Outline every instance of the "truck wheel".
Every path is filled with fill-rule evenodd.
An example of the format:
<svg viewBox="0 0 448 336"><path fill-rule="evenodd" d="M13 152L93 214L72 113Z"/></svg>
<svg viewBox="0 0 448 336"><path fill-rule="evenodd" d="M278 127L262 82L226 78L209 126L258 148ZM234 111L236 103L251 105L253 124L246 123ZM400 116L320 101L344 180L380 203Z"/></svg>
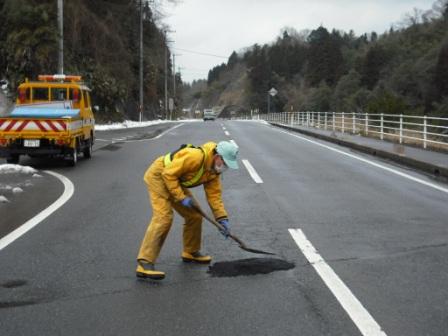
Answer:
<svg viewBox="0 0 448 336"><path fill-rule="evenodd" d="M69 155L68 164L69 166L74 167L76 165L77 161L77 149L73 149L73 150L70 156Z"/></svg>
<svg viewBox="0 0 448 336"><path fill-rule="evenodd" d="M18 164L19 162L19 155L12 155L6 159L7 163L12 164Z"/></svg>
<svg viewBox="0 0 448 336"><path fill-rule="evenodd" d="M93 147L93 143L91 139L89 139L88 142L87 146L84 148L83 153L84 157L86 158L90 158L92 157Z"/></svg>

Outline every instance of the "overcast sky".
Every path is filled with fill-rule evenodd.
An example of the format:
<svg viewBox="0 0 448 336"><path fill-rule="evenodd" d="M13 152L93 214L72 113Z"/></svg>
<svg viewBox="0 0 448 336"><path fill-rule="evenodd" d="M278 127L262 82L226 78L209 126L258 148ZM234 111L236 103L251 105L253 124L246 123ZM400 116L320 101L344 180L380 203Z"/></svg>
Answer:
<svg viewBox="0 0 448 336"><path fill-rule="evenodd" d="M406 13L412 12L414 7L425 10L430 9L435 0L378 0L374 1L358 0L183 0L175 6L169 6L165 9L168 15L164 21L176 32L169 34L170 39L175 41L171 45L176 55L176 69L181 66L182 80L190 82L194 79L207 78L208 72L215 65L225 62L233 50L238 51L256 43L260 44L269 43L275 40L285 26L293 27L298 31L305 29L315 29L322 25L330 30L334 28L346 31L353 29L356 35L375 31L380 34L389 29L391 25L402 21ZM191 51L227 57L223 58L194 54Z"/></svg>

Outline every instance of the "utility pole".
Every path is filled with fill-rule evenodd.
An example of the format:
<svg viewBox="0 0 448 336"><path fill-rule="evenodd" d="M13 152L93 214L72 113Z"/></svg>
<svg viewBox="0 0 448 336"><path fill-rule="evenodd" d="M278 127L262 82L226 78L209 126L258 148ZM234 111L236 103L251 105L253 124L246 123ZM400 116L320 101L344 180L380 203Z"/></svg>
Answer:
<svg viewBox="0 0 448 336"><path fill-rule="evenodd" d="M174 41L169 41L167 38L167 32L176 32L174 31L168 30L164 30L165 40L165 118L168 118L168 63L168 43Z"/></svg>
<svg viewBox="0 0 448 336"><path fill-rule="evenodd" d="M181 56L181 54L174 54L173 52L173 97L174 105L176 105L176 75L175 58L177 56Z"/></svg>
<svg viewBox="0 0 448 336"><path fill-rule="evenodd" d="M175 58L176 54L173 53L173 97L175 100L176 94L176 79L175 62Z"/></svg>
<svg viewBox="0 0 448 336"><path fill-rule="evenodd" d="M168 59L167 61L168 55L167 57L168 48L166 36L166 30L165 33L165 77L165 100L165 117L167 120L168 116L168 86L167 82L168 80L167 65Z"/></svg>
<svg viewBox="0 0 448 336"><path fill-rule="evenodd" d="M63 0L59 0L57 1L58 11L58 18L59 38L59 45L58 66L58 70L59 74L63 74L64 73L64 69L63 48Z"/></svg>
<svg viewBox="0 0 448 336"><path fill-rule="evenodd" d="M140 41L139 45L140 49L139 62L139 122L142 122L143 104L143 0L140 0Z"/></svg>
<svg viewBox="0 0 448 336"><path fill-rule="evenodd" d="M173 78L173 93L174 99L176 96L176 76L175 57L178 56L182 56L182 54L173 54L173 67L174 71ZM180 71L181 67L178 67L178 71L180 74Z"/></svg>

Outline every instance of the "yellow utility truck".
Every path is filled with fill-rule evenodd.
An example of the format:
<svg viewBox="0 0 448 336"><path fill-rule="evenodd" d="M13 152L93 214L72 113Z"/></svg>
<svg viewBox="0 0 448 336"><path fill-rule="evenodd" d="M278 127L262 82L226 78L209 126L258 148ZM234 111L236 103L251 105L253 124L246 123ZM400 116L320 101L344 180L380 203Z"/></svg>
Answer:
<svg viewBox="0 0 448 336"><path fill-rule="evenodd" d="M26 81L18 86L18 94L15 107L10 114L0 118L0 157L5 157L8 163L18 163L21 155L28 155L32 157L43 156L55 157L62 156L72 166L76 165L78 158L78 154L83 153L85 158L91 158L94 141L94 126L95 122L91 103L90 90L81 80L81 76L55 75L40 75L37 82Z"/></svg>

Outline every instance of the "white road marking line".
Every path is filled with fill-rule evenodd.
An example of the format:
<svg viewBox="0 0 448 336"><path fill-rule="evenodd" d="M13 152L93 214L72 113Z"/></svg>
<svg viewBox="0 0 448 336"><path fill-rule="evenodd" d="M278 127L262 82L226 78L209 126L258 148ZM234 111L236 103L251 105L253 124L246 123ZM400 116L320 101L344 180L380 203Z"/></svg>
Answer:
<svg viewBox="0 0 448 336"><path fill-rule="evenodd" d="M227 129L223 126L222 129L225 130Z"/></svg>
<svg viewBox="0 0 448 336"><path fill-rule="evenodd" d="M179 127L184 125L184 123L177 125L170 128L163 132L157 136L153 138L148 139L130 140L123 140L123 138L115 138L107 140L108 139L100 139L96 138L95 141L99 141L110 142L114 143L115 142L131 143L136 142L152 141L153 140L158 139L163 136L170 131L175 129Z"/></svg>
<svg viewBox="0 0 448 336"><path fill-rule="evenodd" d="M410 175L391 168L385 166L374 162L370 160L354 155L321 143L284 131L280 130L276 130L278 131L300 139L314 144L341 154L363 162L392 173L408 179L435 189L448 194L448 189L436 184L429 182L423 180Z"/></svg>
<svg viewBox="0 0 448 336"><path fill-rule="evenodd" d="M289 231L297 245L313 267L336 298L355 324L363 336L387 336L386 334L379 325L361 303L333 270L325 261L306 237L301 229L289 229Z"/></svg>
<svg viewBox="0 0 448 336"><path fill-rule="evenodd" d="M228 136L230 136L230 133L227 131L225 131L225 134Z"/></svg>
<svg viewBox="0 0 448 336"><path fill-rule="evenodd" d="M33 228L49 216L68 201L72 196L74 192L74 185L69 179L64 176L54 172L48 171L43 171L56 177L63 183L64 187L64 192L55 202L35 216L7 235L0 239L0 251Z"/></svg>
<svg viewBox="0 0 448 336"><path fill-rule="evenodd" d="M263 181L258 174L254 168L250 163L248 160L244 160L244 158L242 161L252 178L256 183L263 183Z"/></svg>
<svg viewBox="0 0 448 336"><path fill-rule="evenodd" d="M183 123L180 124L175 126L163 132L157 136L152 139L158 139L160 138L167 133L175 129L184 125ZM152 140L151 138L150 140Z"/></svg>
<svg viewBox="0 0 448 336"><path fill-rule="evenodd" d="M233 140L229 140L229 142L230 142L236 146L238 148L239 147L235 141Z"/></svg>

